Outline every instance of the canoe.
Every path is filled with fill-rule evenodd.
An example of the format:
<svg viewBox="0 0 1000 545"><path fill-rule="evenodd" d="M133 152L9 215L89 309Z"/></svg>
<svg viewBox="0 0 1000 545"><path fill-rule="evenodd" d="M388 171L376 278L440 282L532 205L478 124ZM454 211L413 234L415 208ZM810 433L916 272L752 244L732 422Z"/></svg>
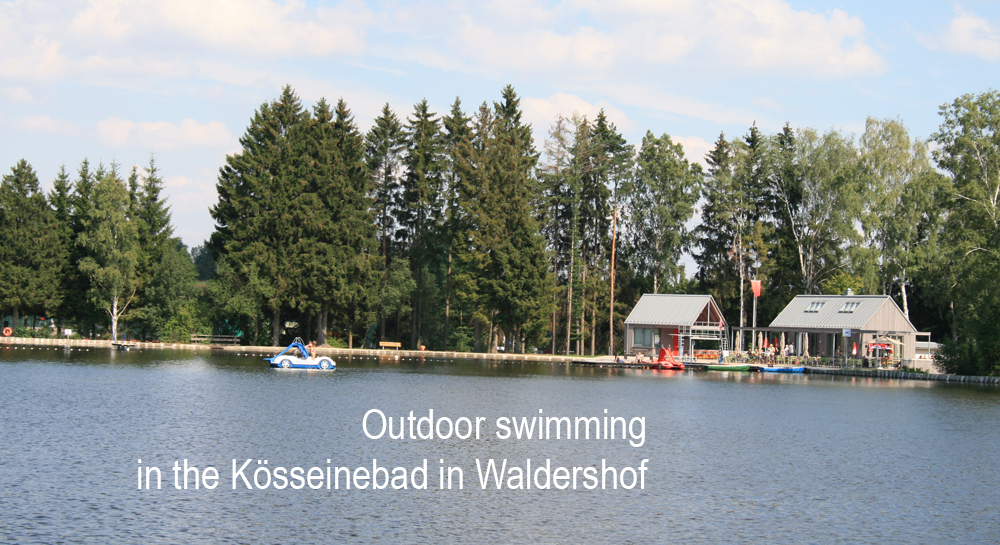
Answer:
<svg viewBox="0 0 1000 545"><path fill-rule="evenodd" d="M725 371L749 371L750 365L748 364L710 364L705 366L706 370Z"/></svg>
<svg viewBox="0 0 1000 545"><path fill-rule="evenodd" d="M788 373L804 373L806 367L802 366L795 367L786 366L782 367L760 367L761 372Z"/></svg>

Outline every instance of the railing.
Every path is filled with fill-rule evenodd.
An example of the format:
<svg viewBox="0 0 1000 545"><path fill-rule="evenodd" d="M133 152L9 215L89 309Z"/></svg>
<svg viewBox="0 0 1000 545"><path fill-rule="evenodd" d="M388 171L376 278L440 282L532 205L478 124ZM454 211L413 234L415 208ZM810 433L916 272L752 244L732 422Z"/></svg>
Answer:
<svg viewBox="0 0 1000 545"><path fill-rule="evenodd" d="M231 344L233 345L240 344L240 336L214 335L191 335L191 342L194 343L226 344Z"/></svg>

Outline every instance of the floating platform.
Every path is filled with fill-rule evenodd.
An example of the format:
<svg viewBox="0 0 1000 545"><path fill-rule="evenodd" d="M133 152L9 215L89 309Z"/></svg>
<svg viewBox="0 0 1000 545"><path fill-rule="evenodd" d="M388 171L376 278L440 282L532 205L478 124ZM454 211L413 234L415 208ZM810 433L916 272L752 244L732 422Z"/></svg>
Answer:
<svg viewBox="0 0 1000 545"><path fill-rule="evenodd" d="M138 348L138 342L120 341L112 341L111 344L112 348L122 351L128 351L133 350Z"/></svg>

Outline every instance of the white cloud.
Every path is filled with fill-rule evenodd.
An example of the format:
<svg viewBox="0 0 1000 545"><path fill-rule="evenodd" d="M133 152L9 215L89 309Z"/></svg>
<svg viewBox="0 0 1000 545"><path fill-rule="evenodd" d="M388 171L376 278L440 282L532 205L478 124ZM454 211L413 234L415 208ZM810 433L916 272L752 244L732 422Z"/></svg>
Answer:
<svg viewBox="0 0 1000 545"><path fill-rule="evenodd" d="M194 183L194 182L190 177L182 175L177 176L169 176L164 179L164 187L170 189L179 189L190 185Z"/></svg>
<svg viewBox="0 0 1000 545"><path fill-rule="evenodd" d="M576 95L564 93L558 93L546 98L524 97L520 100L524 119L531 124L536 133L543 134L547 133L549 126L559 114L569 118L575 113L586 116L591 122L596 118L600 110L604 108L605 114L620 132L632 132L638 128L637 124L630 119L624 112L605 101L590 103Z"/></svg>
<svg viewBox="0 0 1000 545"><path fill-rule="evenodd" d="M714 143L709 142L699 137L695 136L679 137L681 136L671 136L673 141L681 144L684 150L685 156L689 161L698 163L707 168L706 156L710 150L714 147Z"/></svg>
<svg viewBox="0 0 1000 545"><path fill-rule="evenodd" d="M235 146L236 139L226 128L224 124L218 121L210 121L204 124L199 123L192 119L185 119L178 125L162 121L137 123L137 122L113 116L98 122L97 127L98 136L105 144L114 147L132 147L139 146L148 148L154 151L193 148L223 148Z"/></svg>
<svg viewBox="0 0 1000 545"><path fill-rule="evenodd" d="M13 102L22 103L30 103L34 102L34 97L30 91L24 87L20 86L14 87L6 87L0 88L0 96L3 96L4 98Z"/></svg>
<svg viewBox="0 0 1000 545"><path fill-rule="evenodd" d="M784 107L774 99L770 97L756 97L751 100L752 104L761 108L774 111L783 111Z"/></svg>
<svg viewBox="0 0 1000 545"><path fill-rule="evenodd" d="M681 116L705 120L724 125L733 125L748 126L757 121L760 126L760 120L751 113L741 109L729 107L722 104L715 104L671 93L663 92L647 85L636 84L601 85L600 90L607 96L612 97L619 102L648 109L652 111L666 112Z"/></svg>
<svg viewBox="0 0 1000 545"><path fill-rule="evenodd" d="M78 134L79 130L76 126L64 119L55 119L47 115L42 114L22 117L13 123L14 128L24 131L31 132L35 132L52 135L73 135Z"/></svg>
<svg viewBox="0 0 1000 545"><path fill-rule="evenodd" d="M927 47L931 49L941 49L954 53L974 55L988 61L995 61L1000 60L1000 30L987 19L971 12L967 12L959 7L956 11L956 15L949 23L947 29L935 36L921 36L920 40Z"/></svg>
<svg viewBox="0 0 1000 545"><path fill-rule="evenodd" d="M358 0L349 0L332 7L308 8L304 2L293 0L173 0L166 2L154 0L91 0L90 5L76 16L70 27L75 33L95 39L117 41L148 40L152 35L176 48L186 49L189 42L204 46L247 54L282 56L324 56L336 53L358 54L364 49L364 31L374 17L366 6Z"/></svg>
<svg viewBox="0 0 1000 545"><path fill-rule="evenodd" d="M534 15L525 18L521 26L508 25L494 16L496 10L478 10L470 5L462 6L450 25L459 27L451 39L455 55L480 61L472 65L481 70L498 68L571 74L579 80L624 70L649 69L684 61L730 67L826 77L838 77L882 73L887 63L865 40L865 26L860 18L837 9L824 13L797 10L783 0L712 0L705 2L584 1L547 7L538 2L523 1ZM440 26L441 13L428 14L427 26ZM550 17L537 14L546 10Z"/></svg>
<svg viewBox="0 0 1000 545"><path fill-rule="evenodd" d="M718 18L723 24L718 35L743 66L770 68L789 68L825 76L846 76L884 72L886 62L864 41L865 25L859 18L837 9L824 14L796 10L782 0L735 0L716 4Z"/></svg>
<svg viewBox="0 0 1000 545"><path fill-rule="evenodd" d="M61 44L44 36L38 36L28 42L9 46L10 39L4 41L9 43L0 43L0 71L5 78L27 80L47 80L59 77L65 73L67 61L61 50Z"/></svg>

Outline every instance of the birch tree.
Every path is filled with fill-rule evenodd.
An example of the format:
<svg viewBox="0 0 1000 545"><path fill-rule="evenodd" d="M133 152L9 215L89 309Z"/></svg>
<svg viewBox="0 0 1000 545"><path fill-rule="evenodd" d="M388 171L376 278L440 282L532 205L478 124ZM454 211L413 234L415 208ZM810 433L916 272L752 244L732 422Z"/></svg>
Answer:
<svg viewBox="0 0 1000 545"><path fill-rule="evenodd" d="M111 170L99 178L93 189L93 202L84 220L83 230L78 236L77 241L89 254L79 262L79 270L89 277L91 284L89 292L90 299L97 307L106 312L110 320L112 340L118 340L118 320L125 314L134 301L136 292L140 284L138 274L139 250L137 221L129 216L130 204L130 191L117 172L117 167L113 164Z"/></svg>

